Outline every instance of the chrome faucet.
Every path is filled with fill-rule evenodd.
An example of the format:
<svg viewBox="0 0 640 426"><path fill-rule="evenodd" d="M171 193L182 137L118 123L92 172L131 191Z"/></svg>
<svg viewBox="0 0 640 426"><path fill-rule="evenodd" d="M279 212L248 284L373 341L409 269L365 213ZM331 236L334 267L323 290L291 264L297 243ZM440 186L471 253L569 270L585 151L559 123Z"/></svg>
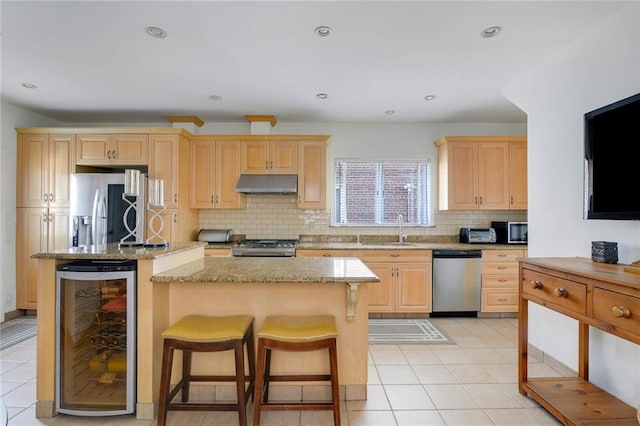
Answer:
<svg viewBox="0 0 640 426"><path fill-rule="evenodd" d="M404 233L403 235L403 217L400 213L398 216L399 236L399 240L398 242L402 243L406 238L407 237Z"/></svg>

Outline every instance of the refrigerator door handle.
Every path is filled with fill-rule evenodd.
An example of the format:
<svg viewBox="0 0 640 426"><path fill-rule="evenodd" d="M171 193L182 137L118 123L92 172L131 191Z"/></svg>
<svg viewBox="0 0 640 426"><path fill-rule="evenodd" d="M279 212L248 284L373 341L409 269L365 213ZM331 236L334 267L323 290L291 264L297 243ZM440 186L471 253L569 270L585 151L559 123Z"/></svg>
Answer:
<svg viewBox="0 0 640 426"><path fill-rule="evenodd" d="M104 222L106 217L106 200L100 189L97 189L94 198L92 218L92 232L93 244L96 245L106 244L106 226Z"/></svg>

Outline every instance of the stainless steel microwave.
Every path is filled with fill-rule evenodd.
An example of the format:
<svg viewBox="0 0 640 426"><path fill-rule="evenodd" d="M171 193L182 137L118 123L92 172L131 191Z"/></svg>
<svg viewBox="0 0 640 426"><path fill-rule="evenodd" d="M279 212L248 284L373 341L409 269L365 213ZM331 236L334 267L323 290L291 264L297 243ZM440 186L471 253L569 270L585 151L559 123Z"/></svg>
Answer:
<svg viewBox="0 0 640 426"><path fill-rule="evenodd" d="M496 243L501 244L528 244L528 222L493 221L490 226L495 229L496 237Z"/></svg>

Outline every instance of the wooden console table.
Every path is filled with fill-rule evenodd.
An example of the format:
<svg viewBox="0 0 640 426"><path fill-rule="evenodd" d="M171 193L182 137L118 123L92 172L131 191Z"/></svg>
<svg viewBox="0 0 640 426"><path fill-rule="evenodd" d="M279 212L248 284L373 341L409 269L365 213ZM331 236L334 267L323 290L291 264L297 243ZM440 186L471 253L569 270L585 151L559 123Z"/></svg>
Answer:
<svg viewBox="0 0 640 426"><path fill-rule="evenodd" d="M601 424L605 425L637 425L636 408L630 406L589 382L589 327L594 327L640 345L640 275L624 271L624 265L598 263L586 258L526 258L519 261L519 390L522 395L528 394L565 425ZM527 364L528 336L528 302L532 302L578 320L578 377L528 378Z"/></svg>

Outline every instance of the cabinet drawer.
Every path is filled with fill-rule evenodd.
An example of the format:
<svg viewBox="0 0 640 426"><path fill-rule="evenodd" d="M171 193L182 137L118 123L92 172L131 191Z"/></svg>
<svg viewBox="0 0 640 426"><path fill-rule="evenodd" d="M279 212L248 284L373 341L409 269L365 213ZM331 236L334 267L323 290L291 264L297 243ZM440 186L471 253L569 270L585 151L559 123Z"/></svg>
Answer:
<svg viewBox="0 0 640 426"><path fill-rule="evenodd" d="M594 318L635 334L640 328L640 299L635 297L595 287L594 289L593 310ZM626 316L616 316L614 309L618 313L625 312Z"/></svg>
<svg viewBox="0 0 640 426"><path fill-rule="evenodd" d="M572 311L582 315L586 314L586 285L564 279L526 269L523 269L523 295L530 295L541 299L546 302ZM563 290L566 294L562 295Z"/></svg>
<svg viewBox="0 0 640 426"><path fill-rule="evenodd" d="M297 249L296 252L296 257L357 257L358 252L357 250L341 249L330 249L326 250L320 249Z"/></svg>
<svg viewBox="0 0 640 426"><path fill-rule="evenodd" d="M490 262L482 261L482 274L503 275L511 275L518 276L518 262L506 262L508 261L500 262Z"/></svg>
<svg viewBox="0 0 640 426"><path fill-rule="evenodd" d="M205 248L204 251L204 255L207 257L230 257L232 256L231 249L229 248Z"/></svg>
<svg viewBox="0 0 640 426"><path fill-rule="evenodd" d="M482 289L481 310L483 312L518 312L518 294L517 289L513 290L503 289Z"/></svg>
<svg viewBox="0 0 640 426"><path fill-rule="evenodd" d="M483 250L482 253L483 262L486 261L493 262L512 261L516 261L516 259L523 256L523 250L519 249L513 249L499 250Z"/></svg>
<svg viewBox="0 0 640 426"><path fill-rule="evenodd" d="M410 262L432 262L432 250L406 250L402 249L394 250L366 250L358 250L358 256L361 260L382 261L390 261L397 262L395 261Z"/></svg>
<svg viewBox="0 0 640 426"><path fill-rule="evenodd" d="M517 291L518 285L518 275L482 275L482 288L509 288L513 289Z"/></svg>

